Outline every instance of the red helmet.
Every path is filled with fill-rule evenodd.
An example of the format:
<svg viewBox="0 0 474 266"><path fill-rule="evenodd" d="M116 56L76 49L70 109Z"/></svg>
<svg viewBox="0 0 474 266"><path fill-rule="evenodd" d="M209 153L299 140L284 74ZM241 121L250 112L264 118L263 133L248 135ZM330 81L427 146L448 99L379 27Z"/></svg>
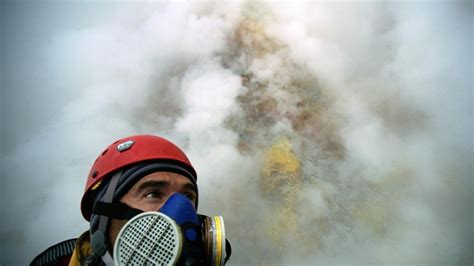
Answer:
<svg viewBox="0 0 474 266"><path fill-rule="evenodd" d="M184 152L174 144L163 138L150 135L138 135L124 138L116 141L105 149L98 157L95 161L89 173L87 180L84 194L81 203L81 210L85 219L89 220L92 212L93 200L91 197L92 191L99 187L103 179L107 177L112 173L119 169L140 162L154 160L158 160L175 163L187 169L195 179L193 182L195 183L197 176L195 170Z"/></svg>

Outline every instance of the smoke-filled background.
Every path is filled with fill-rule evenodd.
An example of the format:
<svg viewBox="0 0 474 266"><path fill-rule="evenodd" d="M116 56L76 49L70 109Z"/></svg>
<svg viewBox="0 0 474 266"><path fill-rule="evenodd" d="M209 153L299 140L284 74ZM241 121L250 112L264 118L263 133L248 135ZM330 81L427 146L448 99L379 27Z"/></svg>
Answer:
<svg viewBox="0 0 474 266"><path fill-rule="evenodd" d="M85 1L81 2L2 2L1 7L1 153L1 265L23 265L51 244L80 235L88 226L80 214L79 204L89 167L102 149L117 139L132 134L158 134L169 138L185 150L198 171L201 214L224 215L227 235L233 246L232 264L258 265L281 264L340 264L473 265L473 185L472 181L473 147L473 6L472 2L397 2L376 4L372 2L275 4L247 1L227 3L118 3Z"/></svg>

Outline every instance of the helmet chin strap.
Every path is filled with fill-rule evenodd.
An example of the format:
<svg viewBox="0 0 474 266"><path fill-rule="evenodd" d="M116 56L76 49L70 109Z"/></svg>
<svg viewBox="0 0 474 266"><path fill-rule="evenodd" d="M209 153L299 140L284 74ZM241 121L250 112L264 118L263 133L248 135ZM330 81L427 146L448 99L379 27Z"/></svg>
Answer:
<svg viewBox="0 0 474 266"><path fill-rule="evenodd" d="M101 257L103 262L108 266L112 266L115 265L114 261L112 257L108 251Z"/></svg>
<svg viewBox="0 0 474 266"><path fill-rule="evenodd" d="M102 257L106 254L107 250L107 238L106 236L109 219L110 218L104 215L100 215L99 218L98 228L91 236L91 243L93 254L98 257ZM113 175L108 186L105 194L102 201L104 203L112 203L114 196L115 191L120 177L123 171L119 171Z"/></svg>

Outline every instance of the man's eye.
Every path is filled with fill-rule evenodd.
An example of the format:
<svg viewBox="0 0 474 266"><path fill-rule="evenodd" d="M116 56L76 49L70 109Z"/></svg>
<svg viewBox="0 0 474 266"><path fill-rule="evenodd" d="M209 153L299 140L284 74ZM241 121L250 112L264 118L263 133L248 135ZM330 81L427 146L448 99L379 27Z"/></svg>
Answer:
<svg viewBox="0 0 474 266"><path fill-rule="evenodd" d="M161 194L160 193L155 191L153 191L145 193L144 197L147 198L161 198Z"/></svg>
<svg viewBox="0 0 474 266"><path fill-rule="evenodd" d="M189 200L194 202L195 198L195 195L190 193L186 193L184 194Z"/></svg>

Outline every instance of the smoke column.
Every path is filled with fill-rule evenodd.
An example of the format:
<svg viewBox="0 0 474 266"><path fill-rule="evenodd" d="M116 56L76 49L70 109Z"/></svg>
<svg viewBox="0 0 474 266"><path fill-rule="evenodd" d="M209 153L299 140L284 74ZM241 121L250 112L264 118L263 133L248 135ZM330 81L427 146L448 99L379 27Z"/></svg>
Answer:
<svg viewBox="0 0 474 266"><path fill-rule="evenodd" d="M244 1L229 3L121 3L2 3L2 125L1 196L2 208L0 265L23 265L51 244L80 235L88 226L80 215L79 204L89 167L101 150L116 139L133 134L156 134L169 138L184 149L197 169L201 214L224 215L227 235L233 246L232 265L305 264L343 264L472 265L473 261L472 106L472 2L368 3L307 3L281 4Z"/></svg>

